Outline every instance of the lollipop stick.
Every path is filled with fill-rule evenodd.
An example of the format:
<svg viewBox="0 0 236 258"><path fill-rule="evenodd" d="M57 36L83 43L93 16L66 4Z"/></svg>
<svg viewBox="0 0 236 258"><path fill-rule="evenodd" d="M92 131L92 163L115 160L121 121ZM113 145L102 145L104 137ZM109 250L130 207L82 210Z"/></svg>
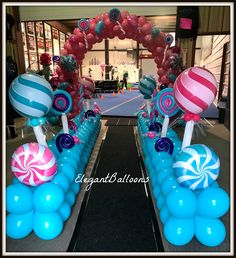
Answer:
<svg viewBox="0 0 236 258"><path fill-rule="evenodd" d="M66 114L64 113L62 113L61 117L63 129L63 132L69 134L68 120Z"/></svg>
<svg viewBox="0 0 236 258"><path fill-rule="evenodd" d="M191 144L192 134L193 134L194 122L195 121L191 120L187 122L186 123L184 134L182 146L182 150L186 147L190 145Z"/></svg>
<svg viewBox="0 0 236 258"><path fill-rule="evenodd" d="M39 126L33 126L33 130L37 140L39 144L44 145L42 146L48 147L47 143L46 142L46 138L42 130L42 128L39 124Z"/></svg>
<svg viewBox="0 0 236 258"><path fill-rule="evenodd" d="M85 102L85 111L88 111L90 108L90 99L86 99Z"/></svg>
<svg viewBox="0 0 236 258"><path fill-rule="evenodd" d="M120 29L124 35L126 34L122 26L118 20L117 23Z"/></svg>
<svg viewBox="0 0 236 258"><path fill-rule="evenodd" d="M149 116L150 116L151 110L151 103L150 99L146 99L146 104L148 115Z"/></svg>
<svg viewBox="0 0 236 258"><path fill-rule="evenodd" d="M165 116L163 123L161 134L161 137L166 137L168 127L169 123L169 117L167 116Z"/></svg>
<svg viewBox="0 0 236 258"><path fill-rule="evenodd" d="M86 49L88 49L88 43L86 35L87 34L83 31L84 40L85 40Z"/></svg>

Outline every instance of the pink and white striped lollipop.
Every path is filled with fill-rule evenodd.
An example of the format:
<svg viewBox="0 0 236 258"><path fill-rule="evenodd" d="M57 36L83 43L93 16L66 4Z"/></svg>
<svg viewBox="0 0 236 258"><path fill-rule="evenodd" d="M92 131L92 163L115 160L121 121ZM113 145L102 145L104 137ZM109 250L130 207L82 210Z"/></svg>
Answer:
<svg viewBox="0 0 236 258"><path fill-rule="evenodd" d="M22 145L13 153L11 163L11 168L13 173L18 179L18 180L27 185L34 186L40 185L52 179L57 170L57 166L56 161L54 155L50 149L44 146L37 143L30 143Z"/></svg>
<svg viewBox="0 0 236 258"><path fill-rule="evenodd" d="M77 80L84 86L84 94L85 98L86 98L90 99L95 90L95 86L94 82L91 78L86 76L83 76Z"/></svg>
<svg viewBox="0 0 236 258"><path fill-rule="evenodd" d="M191 67L182 72L177 78L173 86L175 99L177 104L179 108L188 113L198 114L207 109L215 99L217 91L217 84L216 80L214 76L211 72L204 68L200 67Z"/></svg>

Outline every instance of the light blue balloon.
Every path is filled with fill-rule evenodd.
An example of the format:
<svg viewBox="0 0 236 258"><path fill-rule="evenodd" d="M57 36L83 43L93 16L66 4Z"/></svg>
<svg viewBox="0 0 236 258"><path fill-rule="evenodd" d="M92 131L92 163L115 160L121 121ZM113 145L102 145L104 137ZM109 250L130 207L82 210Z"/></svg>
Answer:
<svg viewBox="0 0 236 258"><path fill-rule="evenodd" d="M166 205L171 214L175 217L182 219L187 219L191 218L196 215L197 207L197 199L193 192L187 188L181 187L179 187L175 189L171 191L170 191L166 197Z"/></svg>
<svg viewBox="0 0 236 258"><path fill-rule="evenodd" d="M155 185L154 189L153 187L153 194L156 200L157 200L158 197L160 193L161 193L160 188L158 185Z"/></svg>
<svg viewBox="0 0 236 258"><path fill-rule="evenodd" d="M158 171L158 170L170 167L174 166L173 165L173 159L171 156L170 158L162 159L158 160L155 164L155 170Z"/></svg>
<svg viewBox="0 0 236 258"><path fill-rule="evenodd" d="M72 206L73 206L75 202L75 197L74 193L70 190L65 196L65 201L67 201L71 207Z"/></svg>
<svg viewBox="0 0 236 258"><path fill-rule="evenodd" d="M57 173L51 181L51 183L53 183L59 186L63 191L65 193L69 190L70 184L69 180L66 175L63 175L65 174L58 172L60 173Z"/></svg>
<svg viewBox="0 0 236 258"><path fill-rule="evenodd" d="M76 173L74 168L69 164L67 163L68 164L64 163L60 163L62 164L58 165L58 173L61 173L65 175L65 177L66 175L70 183L74 182Z"/></svg>
<svg viewBox="0 0 236 258"><path fill-rule="evenodd" d="M47 213L48 212L53 212L57 210L60 207L64 200L64 194L62 188L57 185L53 183L45 183L39 186L38 186L33 195L33 203L36 210Z"/></svg>
<svg viewBox="0 0 236 258"><path fill-rule="evenodd" d="M189 219L182 219L176 218L172 216L172 217L169 218L164 225L164 234L167 241L174 245L179 246L185 245L191 241L194 235L194 226L195 226L193 218Z"/></svg>
<svg viewBox="0 0 236 258"><path fill-rule="evenodd" d="M61 166L61 164L68 164L72 166L75 171L77 168L77 162L74 160L69 157L71 156L66 155L62 153L61 153L58 158L57 162L58 166Z"/></svg>
<svg viewBox="0 0 236 258"><path fill-rule="evenodd" d="M32 192L28 187L20 183L18 184L9 185L6 190L6 208L8 212L16 214L22 214L27 213L33 210L33 196Z"/></svg>
<svg viewBox="0 0 236 258"><path fill-rule="evenodd" d="M30 212L22 214L15 214L9 213L6 218L6 233L8 237L15 239L19 239L24 238L30 234L32 232L33 228L33 211Z"/></svg>
<svg viewBox="0 0 236 258"><path fill-rule="evenodd" d="M180 186L177 182L174 176L170 176L166 177L162 183L161 188L162 193L165 197L172 189L175 189L179 187Z"/></svg>
<svg viewBox="0 0 236 258"><path fill-rule="evenodd" d="M156 174L157 174L156 179L157 179L157 183L161 188L161 186L163 182L168 176L172 176L174 172L173 173L173 168L171 167L167 167L169 168L164 168L159 170Z"/></svg>
<svg viewBox="0 0 236 258"><path fill-rule="evenodd" d="M229 203L230 203L228 194L221 188L219 187L214 187L210 188L207 188L202 191L199 195L197 199L197 215L202 217L211 218L218 218L224 215L229 209Z"/></svg>
<svg viewBox="0 0 236 258"><path fill-rule="evenodd" d="M160 210L165 204L165 200L162 194L160 193L158 196L156 203L157 203L157 208Z"/></svg>
<svg viewBox="0 0 236 258"><path fill-rule="evenodd" d="M80 189L80 184L75 182L73 184L72 182L71 189L75 196L79 193Z"/></svg>
<svg viewBox="0 0 236 258"><path fill-rule="evenodd" d="M210 247L214 247L220 245L224 240L226 236L226 232L225 227L221 220L219 219L209 219L201 217L196 216L195 219L195 235L198 241L203 244Z"/></svg>
<svg viewBox="0 0 236 258"><path fill-rule="evenodd" d="M37 211L36 211L33 218L33 229L35 234L40 238L44 240L51 240L59 236L62 231L63 227L63 222L59 214L55 212L48 213L44 213Z"/></svg>
<svg viewBox="0 0 236 258"><path fill-rule="evenodd" d="M60 216L61 217L63 222L65 221L70 217L71 213L71 209L70 205L66 202L63 202L63 203L59 208L57 211Z"/></svg>
<svg viewBox="0 0 236 258"><path fill-rule="evenodd" d="M165 224L167 220L171 217L171 214L165 204L161 209L160 212L160 219L163 225L164 224Z"/></svg>

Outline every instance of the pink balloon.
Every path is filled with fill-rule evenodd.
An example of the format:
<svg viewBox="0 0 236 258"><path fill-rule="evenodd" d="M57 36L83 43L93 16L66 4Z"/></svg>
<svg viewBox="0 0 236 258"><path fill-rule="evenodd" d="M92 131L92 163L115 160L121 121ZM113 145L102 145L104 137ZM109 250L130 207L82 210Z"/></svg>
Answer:
<svg viewBox="0 0 236 258"><path fill-rule="evenodd" d="M146 34L150 34L152 30L152 26L151 23L148 22L144 24L141 28L141 32L145 34L146 36Z"/></svg>
<svg viewBox="0 0 236 258"><path fill-rule="evenodd" d="M95 38L96 38L96 42L99 43L103 41L103 38L99 36L96 35Z"/></svg>
<svg viewBox="0 0 236 258"><path fill-rule="evenodd" d="M118 36L118 38L122 40L126 38L125 34L124 34L121 32Z"/></svg>
<svg viewBox="0 0 236 258"><path fill-rule="evenodd" d="M159 68L157 72L157 73L161 78L166 72L167 71L162 68Z"/></svg>
<svg viewBox="0 0 236 258"><path fill-rule="evenodd" d="M123 11L122 13L121 11L121 17L122 19L126 19L129 14L127 11Z"/></svg>
<svg viewBox="0 0 236 258"><path fill-rule="evenodd" d="M109 14L106 12L105 12L102 17L103 17L103 21L104 21L108 18L109 20Z"/></svg>
<svg viewBox="0 0 236 258"><path fill-rule="evenodd" d="M198 114L207 109L211 105L215 98L217 93L217 82L213 74L208 70L204 68L200 67L191 67L182 72L177 78L174 83L174 95L176 102L180 109L184 111L189 113Z"/></svg>
<svg viewBox="0 0 236 258"><path fill-rule="evenodd" d="M55 174L57 170L57 166L56 159L54 155L50 149L44 146L37 143L28 143L24 144L17 148L12 157L11 162L11 168L14 174L18 179L18 180L27 185L34 186L40 185L51 180Z"/></svg>
<svg viewBox="0 0 236 258"><path fill-rule="evenodd" d="M146 22L146 17L142 16L141 15L138 19L138 22L140 26L143 26Z"/></svg>
<svg viewBox="0 0 236 258"><path fill-rule="evenodd" d="M164 54L164 48L162 47L157 47L156 49L156 53L159 54Z"/></svg>
<svg viewBox="0 0 236 258"><path fill-rule="evenodd" d="M67 55L68 53L66 49L62 49L64 50L61 50L60 54L61 52L61 55Z"/></svg>
<svg viewBox="0 0 236 258"><path fill-rule="evenodd" d="M84 87L84 93L85 97L86 97L90 98L95 90L95 86L94 82L90 77L86 76L82 76L82 77L78 79L79 83L81 83Z"/></svg>
<svg viewBox="0 0 236 258"><path fill-rule="evenodd" d="M149 45L153 44L152 43L152 36L150 34L146 34L148 35L145 35L144 40L145 38L145 42Z"/></svg>
<svg viewBox="0 0 236 258"><path fill-rule="evenodd" d="M120 29L119 25L115 25L113 28L113 31L114 35L118 36L119 32L120 34Z"/></svg>
<svg viewBox="0 0 236 258"><path fill-rule="evenodd" d="M85 53L87 51L86 48L85 44L80 42L79 42L78 46L78 50Z"/></svg>
<svg viewBox="0 0 236 258"><path fill-rule="evenodd" d="M84 42L84 36L82 32L81 31L77 31L79 32L76 32L77 38L78 36L78 41L83 42Z"/></svg>
<svg viewBox="0 0 236 258"><path fill-rule="evenodd" d="M109 27L110 29L113 25L112 21L108 18L107 17L104 21L104 26L109 29Z"/></svg>
<svg viewBox="0 0 236 258"><path fill-rule="evenodd" d="M101 19L102 21L102 14L101 16L100 14L96 16L95 19L96 23L98 23Z"/></svg>
<svg viewBox="0 0 236 258"><path fill-rule="evenodd" d="M95 41L95 37L92 33L88 33L90 34L87 34L87 37L86 35L88 43L92 43L91 44L95 43L96 39Z"/></svg>
<svg viewBox="0 0 236 258"><path fill-rule="evenodd" d="M126 19L123 20L121 25L124 30L128 30L130 25L129 24L128 20Z"/></svg>
<svg viewBox="0 0 236 258"><path fill-rule="evenodd" d="M91 33L95 35L96 22L94 21L95 22L91 22L90 25L89 30L88 28L88 33Z"/></svg>

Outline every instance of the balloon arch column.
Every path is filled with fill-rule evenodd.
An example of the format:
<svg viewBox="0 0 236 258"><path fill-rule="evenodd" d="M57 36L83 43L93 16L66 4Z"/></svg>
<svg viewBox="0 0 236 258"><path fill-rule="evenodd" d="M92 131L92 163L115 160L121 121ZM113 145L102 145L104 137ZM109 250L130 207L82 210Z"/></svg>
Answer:
<svg viewBox="0 0 236 258"><path fill-rule="evenodd" d="M89 100L95 89L93 81L86 76L79 78L77 67L81 65L87 51L91 50L93 45L101 41L105 38L133 39L142 44L152 53L154 60L157 65L158 83L166 86L158 92L155 79L150 76L144 76L139 84L140 92L144 95L145 105L138 111L138 129L144 161L146 165L157 207L160 211L160 218L164 226L164 235L169 242L174 245L185 245L191 241L194 236L204 245L212 247L219 245L223 242L226 234L224 225L220 219L229 209L229 196L218 184L216 180L219 175L220 163L218 156L212 149L202 144L190 145L193 126L200 118L198 114L207 108L213 101L216 95L216 81L213 75L205 69L198 67L188 69L181 73L179 51L179 47L170 47L174 37L161 31L142 16L138 17L127 12L121 12L116 7L108 12L88 20L84 19L78 20L78 26L65 44L61 57L53 56L53 62L58 62L57 73L50 82L59 89L53 91L51 85L42 77L28 73L18 76L13 82L9 91L10 101L18 113L28 119L28 126L33 127L38 143L23 144L13 153L11 167L14 177L12 184L7 187L6 194L6 206L8 214L6 221L7 236L18 239L28 236L32 231L41 239L50 240L59 236L63 229L63 223L69 219L76 197L80 190L80 184L75 182L77 172L82 176L100 129L100 108L94 104L94 111L88 105L85 111L84 99ZM183 117L186 122L185 135L182 143L174 131L169 125L169 118L179 113L180 109L185 113ZM42 127L55 116L61 116L63 129L47 143ZM42 56L41 62L46 61L49 66L48 53Z"/></svg>

